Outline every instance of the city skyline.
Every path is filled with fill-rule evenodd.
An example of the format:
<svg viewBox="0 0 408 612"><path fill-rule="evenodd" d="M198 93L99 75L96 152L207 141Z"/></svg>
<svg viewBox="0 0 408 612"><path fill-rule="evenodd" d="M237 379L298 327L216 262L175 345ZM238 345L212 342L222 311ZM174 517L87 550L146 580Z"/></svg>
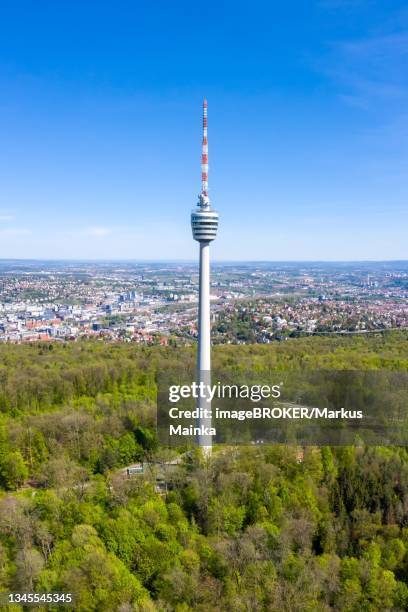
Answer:
<svg viewBox="0 0 408 612"><path fill-rule="evenodd" d="M191 209L191 195L198 192L199 173L197 148L199 105L204 93L210 98L211 182L224 222L212 256L215 261L381 261L406 259L408 128L406 117L407 84L408 12L402 2L392 3L363 0L354 3L328 0L313 3L297 2L290 7L272 7L261 1L248 12L243 3L206 4L205 10L183 2L178 7L143 3L137 9L128 4L92 3L78 9L67 3L40 9L27 2L0 8L0 124L3 136L0 151L0 257L5 259L74 260L190 261L195 258L185 211ZM197 44L197 33L206 31L210 45Z"/></svg>
<svg viewBox="0 0 408 612"><path fill-rule="evenodd" d="M198 333L197 316L199 292L199 279L196 261L189 264L141 263L29 262L7 263L0 261L0 342L24 343L39 340L65 342L85 338L98 338L108 342L165 343L172 339L180 344L196 342ZM407 311L405 307L407 294L408 262L392 263L377 265L373 263L355 264L283 264L273 263L212 265L211 280L212 339L216 344L245 341L267 343L301 334L376 333L386 330L407 328Z"/></svg>

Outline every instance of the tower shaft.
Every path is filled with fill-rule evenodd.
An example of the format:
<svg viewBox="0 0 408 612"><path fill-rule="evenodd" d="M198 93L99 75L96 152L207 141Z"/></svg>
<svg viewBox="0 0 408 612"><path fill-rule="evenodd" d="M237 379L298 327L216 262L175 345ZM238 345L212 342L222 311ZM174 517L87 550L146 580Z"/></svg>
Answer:
<svg viewBox="0 0 408 612"><path fill-rule="evenodd" d="M211 342L210 331L210 247L209 242L200 242L200 249L199 272L199 295L198 342L197 365L199 371L211 370L211 353L210 346Z"/></svg>
<svg viewBox="0 0 408 612"><path fill-rule="evenodd" d="M210 310L210 245L207 240L206 242L200 242L199 279L199 301L198 324L197 378L198 383L204 383L206 389L209 389L211 382L211 343ZM200 410L200 416L198 420L198 426L201 428L210 428L212 424L212 419L208 415L208 411L211 411L211 401L206 393L204 397L200 396L197 401L197 406ZM212 436L205 433L199 433L197 441L205 456L211 455L212 445Z"/></svg>

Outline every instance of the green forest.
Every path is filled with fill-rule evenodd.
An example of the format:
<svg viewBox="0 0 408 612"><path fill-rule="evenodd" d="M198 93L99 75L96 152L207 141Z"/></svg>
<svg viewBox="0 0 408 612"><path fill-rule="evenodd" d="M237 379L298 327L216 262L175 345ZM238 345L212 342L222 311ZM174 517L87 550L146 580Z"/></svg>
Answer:
<svg viewBox="0 0 408 612"><path fill-rule="evenodd" d="M406 447L326 447L264 446L218 447L207 461L197 452L180 453L180 461L168 467L176 452L159 446L155 426L157 379L160 372L195 364L194 347L168 347L80 342L0 346L0 592L73 593L74 603L63 608L80 612L97 611L186 612L190 610L247 612L268 611L399 611L408 610L408 453ZM214 366L230 372L315 369L408 370L407 332L390 332L361 337L318 337L291 339L270 345L216 345L213 350ZM126 467L138 461L150 466L144 473L128 477ZM60 609L57 605L30 607L3 604L4 610ZM165 490L156 484L165 481Z"/></svg>

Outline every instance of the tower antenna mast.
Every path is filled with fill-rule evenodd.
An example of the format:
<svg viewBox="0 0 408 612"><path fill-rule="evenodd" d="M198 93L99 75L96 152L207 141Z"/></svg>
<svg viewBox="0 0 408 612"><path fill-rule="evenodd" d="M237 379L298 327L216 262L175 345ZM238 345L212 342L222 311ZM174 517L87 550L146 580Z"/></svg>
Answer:
<svg viewBox="0 0 408 612"><path fill-rule="evenodd" d="M202 145L201 168L202 187L201 194L204 196L208 197L208 146L207 123L207 110L208 106L206 98L204 99L203 104L203 132Z"/></svg>

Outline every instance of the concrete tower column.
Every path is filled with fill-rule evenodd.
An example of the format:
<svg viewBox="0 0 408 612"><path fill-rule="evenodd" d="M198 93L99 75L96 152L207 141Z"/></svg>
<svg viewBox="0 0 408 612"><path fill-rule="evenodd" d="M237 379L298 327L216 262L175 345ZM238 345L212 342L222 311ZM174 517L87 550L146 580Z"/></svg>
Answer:
<svg viewBox="0 0 408 612"><path fill-rule="evenodd" d="M199 282L199 302L198 335L198 345L197 366L199 371L211 370L210 331L210 242L200 242Z"/></svg>
<svg viewBox="0 0 408 612"><path fill-rule="evenodd" d="M211 338L210 315L210 241L200 242L199 283L199 301L198 324L197 383L204 383L207 389L211 384ZM202 415L198 420L198 427L210 428L213 420L208 415L211 410L211 402L208 396L198 398L197 406L200 410ZM212 449L212 436L205 434L198 434L197 441L205 456L210 456Z"/></svg>

